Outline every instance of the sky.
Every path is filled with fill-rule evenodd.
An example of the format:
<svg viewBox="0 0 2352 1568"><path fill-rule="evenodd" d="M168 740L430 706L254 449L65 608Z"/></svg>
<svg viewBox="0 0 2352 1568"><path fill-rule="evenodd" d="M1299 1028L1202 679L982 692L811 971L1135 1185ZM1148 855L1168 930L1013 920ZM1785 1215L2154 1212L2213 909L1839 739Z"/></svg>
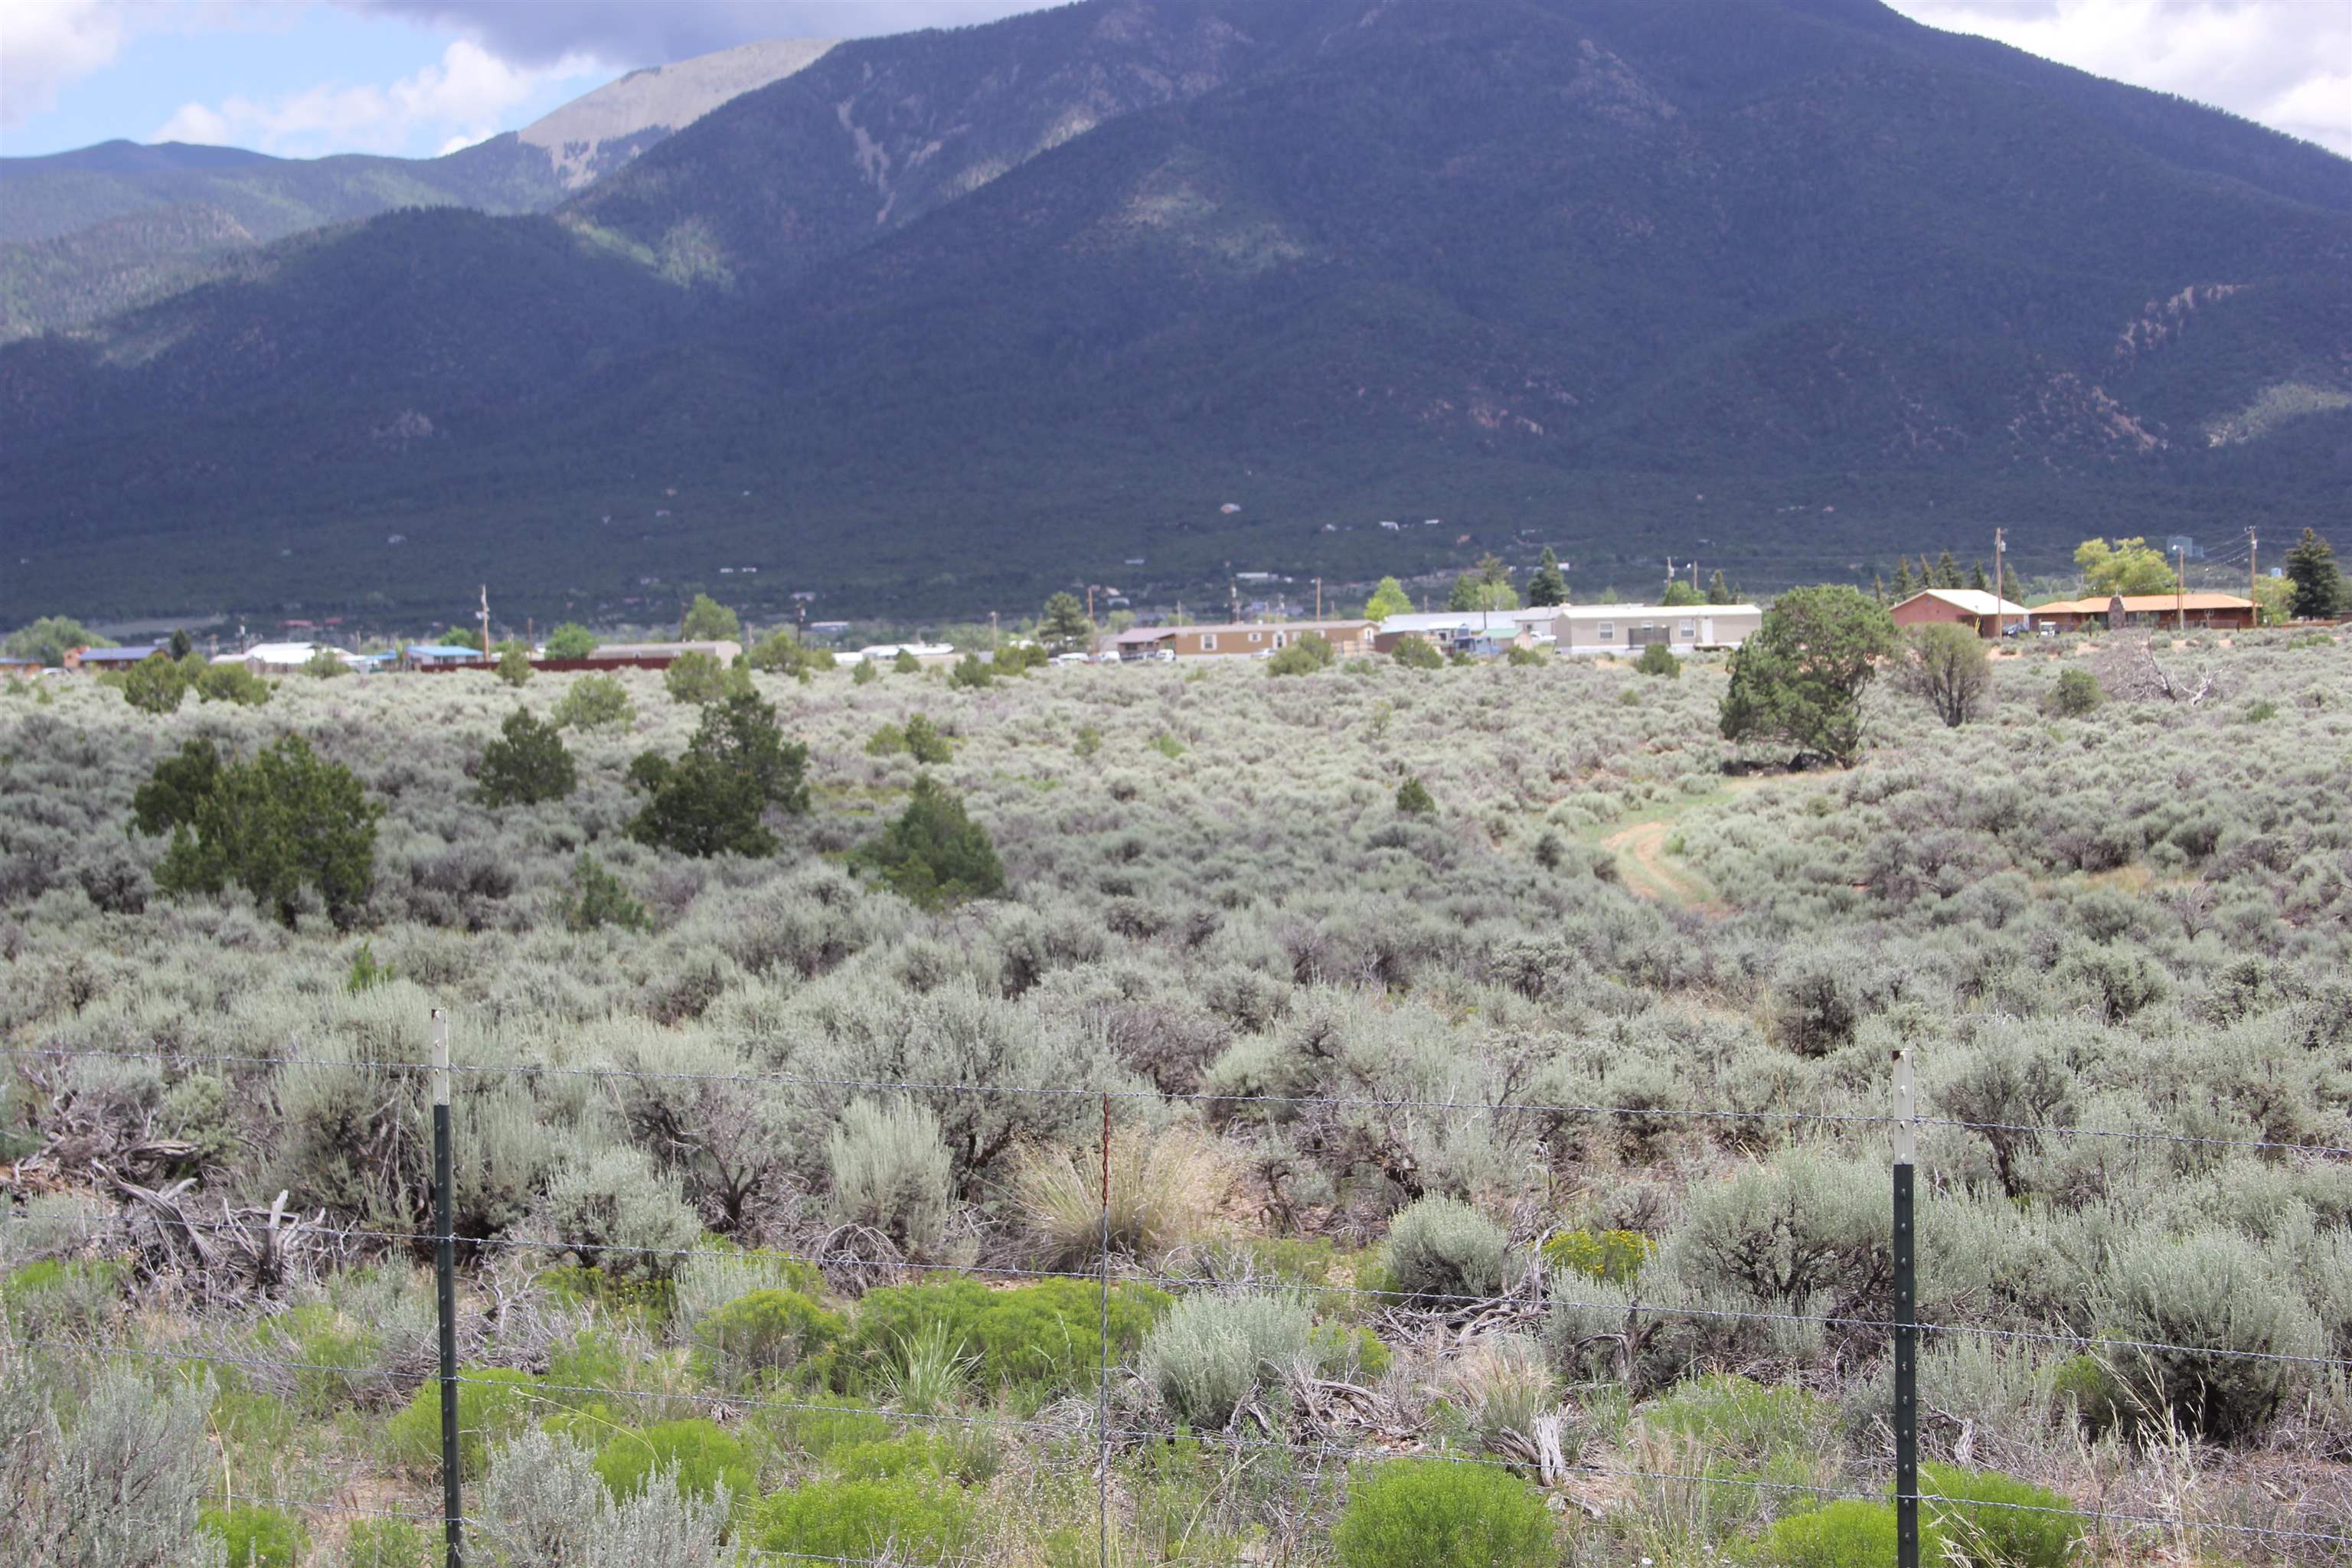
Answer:
<svg viewBox="0 0 2352 1568"><path fill-rule="evenodd" d="M429 157L515 128L627 71L762 37L843 37L981 22L1034 6L1036 0L6 0L0 4L0 155L30 156L118 138L230 144L290 157L355 152ZM1988 36L2096 74L2200 100L2352 156L2352 0L1891 0L1895 8L1930 26Z"/></svg>

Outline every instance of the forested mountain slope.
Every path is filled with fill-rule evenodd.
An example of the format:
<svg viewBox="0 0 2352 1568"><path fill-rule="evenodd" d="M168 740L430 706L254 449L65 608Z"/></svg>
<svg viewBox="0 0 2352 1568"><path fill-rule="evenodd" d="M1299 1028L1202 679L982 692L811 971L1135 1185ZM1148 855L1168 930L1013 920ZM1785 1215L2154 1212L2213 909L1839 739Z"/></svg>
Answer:
<svg viewBox="0 0 2352 1568"><path fill-rule="evenodd" d="M405 207L454 205L502 216L545 211L728 100L803 68L832 46L826 40L783 40L750 45L631 74L575 100L521 130L431 160L359 155L290 160L236 148L115 142L53 155L0 160L0 341L83 324L210 279L253 276L268 266L257 250L272 241Z"/></svg>
<svg viewBox="0 0 2352 1568"><path fill-rule="evenodd" d="M757 564L761 593L814 590L843 607L965 608L1079 576L1195 593L1233 564L1342 576L1438 564L1542 536L1599 573L1703 547L1753 585L1859 568L1926 545L1968 548L1999 521L2030 559L2092 531L2279 531L2337 516L2352 464L2352 164L2209 110L2115 86L1841 0L1304 0L1282 5L1099 0L989 27L853 43L705 118L546 220L414 214L319 239L252 282L205 289L113 323L89 342L0 350L0 399L22 436L0 459L20 587L0 588L12 612L44 605L135 540L141 569L105 577L126 606L278 600L423 605L488 574L526 601L577 609Z"/></svg>

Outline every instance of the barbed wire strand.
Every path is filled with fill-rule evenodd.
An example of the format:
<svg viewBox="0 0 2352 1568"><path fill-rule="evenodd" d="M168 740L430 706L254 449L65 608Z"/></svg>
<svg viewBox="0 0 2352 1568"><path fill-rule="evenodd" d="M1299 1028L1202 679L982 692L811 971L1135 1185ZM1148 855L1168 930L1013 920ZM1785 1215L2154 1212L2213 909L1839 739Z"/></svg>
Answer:
<svg viewBox="0 0 2352 1568"><path fill-rule="evenodd" d="M1897 1121L1892 1115L1671 1107L1344 1096L1167 1091L1150 1088L1101 1089L762 1073L712 1074L535 1065L451 1064L450 1072L480 1076L565 1077L607 1079L775 1085L947 1094L1004 1094L1076 1100L1102 1098L1168 1103L1233 1104L1635 1118L1883 1126ZM2036 1136L2084 1137L2352 1157L2352 1145L2217 1137L2158 1130L2050 1126L1919 1117L1911 1125ZM310 1067L389 1073L425 1073L428 1063L156 1051L113 1051L56 1047L6 1047L0 1054L26 1059L73 1058L142 1060L266 1067Z"/></svg>
<svg viewBox="0 0 2352 1568"><path fill-rule="evenodd" d="M1096 1282L1097 1272L877 1259L856 1253L802 1253L780 1250L732 1253L706 1248L646 1247L590 1240L497 1237L458 1239L461 1246L564 1252L693 1258L751 1265L797 1263L820 1268L858 1268L970 1278ZM1923 1333L1966 1335L2025 1342L2330 1367L2352 1367L2352 1357L2324 1356L2140 1340L2048 1330L2003 1329L1987 1325L1921 1322L1907 1325ZM1232 1279L1131 1271L1113 1276L1115 1282L1193 1290L1290 1292L1380 1300L1402 1309L1424 1303L1444 1303L1460 1308L1509 1306L1517 1298L1398 1290L1286 1279ZM1600 1301L1546 1295L1538 1305L1560 1310L1779 1323L1889 1331L1898 1326L1892 1320L1752 1309L1709 1308L1640 1300ZM231 1222L134 1215L88 1215L68 1224L135 1228L143 1222L166 1232L183 1228L228 1232L241 1229ZM432 1242L432 1234L319 1226L312 1233L337 1240L362 1239L412 1245ZM7 1215L0 1224L51 1224L30 1216Z"/></svg>
<svg viewBox="0 0 2352 1568"><path fill-rule="evenodd" d="M1049 1432L1074 1443L1087 1440L1085 1426L1003 1417L965 1416L869 1406L592 1384L516 1384L459 1373L457 1384L533 1394L569 1393L716 1405L729 1408L866 1415L895 1422L948 1424ZM1202 1447L1277 1451L1344 1463L1408 1459L1453 1463L1517 1471L1527 1468L1518 1460L1440 1449L1400 1449L1250 1437L1232 1433L1181 1432L1173 1427L1109 1427L1112 1436L1157 1442L1190 1442ZM2166 1529L2187 1529L2352 1546L2352 1535L2063 1506L2022 1504L1921 1492L1918 1500L1963 1510L1990 1509ZM1818 1500L1885 1500L1890 1494L1802 1483L1579 1463L1573 1468L1580 1474L1600 1479L1735 1488L1752 1492L1808 1496ZM64 1341L60 1346L93 1355L119 1353L194 1361L234 1359ZM437 1523L439 1514L397 1516ZM817 1561L861 1562L857 1559L821 1558Z"/></svg>

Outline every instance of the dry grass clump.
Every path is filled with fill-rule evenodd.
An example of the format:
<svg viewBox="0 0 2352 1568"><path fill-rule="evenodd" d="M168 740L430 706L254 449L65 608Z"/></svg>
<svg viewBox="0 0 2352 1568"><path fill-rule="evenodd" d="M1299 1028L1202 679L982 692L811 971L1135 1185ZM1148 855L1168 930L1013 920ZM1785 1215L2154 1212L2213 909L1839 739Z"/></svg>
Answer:
<svg viewBox="0 0 2352 1568"><path fill-rule="evenodd" d="M1026 1143L1013 1157L1009 1185L1022 1235L1039 1264L1049 1268L1084 1268L1108 1247L1114 1254L1146 1262L1215 1234L1225 1223L1223 1212L1238 1175L1233 1153L1213 1136L1181 1124L1156 1131L1132 1124L1113 1130L1109 1142L1108 1203L1104 1196L1104 1163L1099 1149Z"/></svg>

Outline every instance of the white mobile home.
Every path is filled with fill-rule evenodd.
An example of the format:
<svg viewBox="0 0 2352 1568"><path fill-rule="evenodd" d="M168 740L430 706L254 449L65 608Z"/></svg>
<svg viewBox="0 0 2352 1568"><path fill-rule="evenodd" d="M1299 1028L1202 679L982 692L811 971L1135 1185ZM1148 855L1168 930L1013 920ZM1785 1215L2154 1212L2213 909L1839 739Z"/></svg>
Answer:
<svg viewBox="0 0 2352 1568"><path fill-rule="evenodd" d="M1760 628L1762 611L1752 605L1702 605L1674 606L1630 605L1591 605L1562 607L1554 624L1555 651L1566 655L1640 654L1648 645L1664 644L1679 655L1703 650L1736 648Z"/></svg>

